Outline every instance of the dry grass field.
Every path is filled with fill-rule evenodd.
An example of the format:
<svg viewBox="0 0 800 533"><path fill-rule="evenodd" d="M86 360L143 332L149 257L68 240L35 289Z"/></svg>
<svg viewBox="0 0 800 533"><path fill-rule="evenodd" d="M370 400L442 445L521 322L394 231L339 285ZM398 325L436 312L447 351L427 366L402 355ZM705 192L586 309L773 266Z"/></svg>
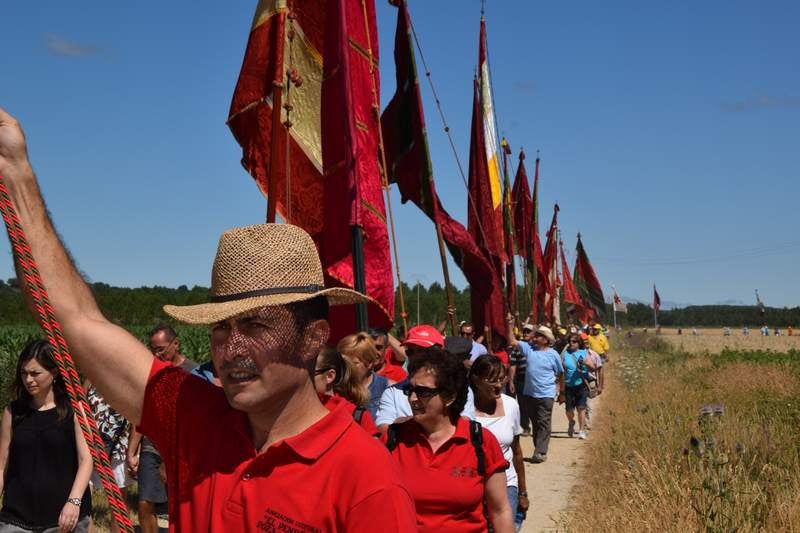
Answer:
<svg viewBox="0 0 800 533"><path fill-rule="evenodd" d="M758 350L718 350L727 343L742 342L742 337L724 337L706 331L694 338L674 334L618 336L611 341L615 358L608 368L610 385L603 396L603 424L593 431L588 442L594 462L585 472L569 513L558 529L566 531L721 532L780 531L800 531L800 447L797 443L797 429L800 425L800 360L796 353L780 353L788 346L797 347L798 337L753 337L743 340L757 346Z"/></svg>
<svg viewBox="0 0 800 533"><path fill-rule="evenodd" d="M770 330L771 335L767 337L761 336L758 330L750 330L749 336L744 336L741 329L731 329L731 336L724 336L722 328L697 329L699 335L692 335L691 328L684 328L681 335L677 335L677 328L662 328L660 338L667 341L676 349L694 353L698 353L706 351L710 353L718 353L724 348L736 350L766 350L784 352L791 350L800 350L800 330L794 330L792 336L786 335L786 330L782 330L782 336L774 336ZM648 336L652 336L653 328L649 328Z"/></svg>

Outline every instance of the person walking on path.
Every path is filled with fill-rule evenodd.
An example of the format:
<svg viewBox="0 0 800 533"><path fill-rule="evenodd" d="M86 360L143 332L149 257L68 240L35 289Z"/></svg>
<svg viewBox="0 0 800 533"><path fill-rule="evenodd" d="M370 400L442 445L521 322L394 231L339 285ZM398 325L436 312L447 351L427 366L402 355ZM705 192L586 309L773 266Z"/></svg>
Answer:
<svg viewBox="0 0 800 533"><path fill-rule="evenodd" d="M348 335L341 339L337 345L337 350L350 364L355 376L369 392L369 399L367 408L373 418L377 415L377 412L383 392L390 386L387 378L374 372L373 370L379 355L376 349L374 342L368 333L362 332Z"/></svg>
<svg viewBox="0 0 800 533"><path fill-rule="evenodd" d="M367 408L369 401L369 391L356 375L351 363L337 351L333 348L325 347L317 357L314 375L314 384L323 404L330 409L334 408L341 408L347 410L354 420L372 436L377 436L379 433L372 417Z"/></svg>
<svg viewBox="0 0 800 533"><path fill-rule="evenodd" d="M532 458L533 463L540 463L546 461L552 427L552 409L557 390L561 390L563 383L563 368L560 357L551 347L555 339L551 330L545 326L541 326L533 332L532 339L536 349L526 342L517 340L513 334L514 318L509 314L507 318L507 336L512 346L518 347L526 358L526 374L524 388L522 392L522 401L526 402L528 414L531 418L531 427L535 449ZM563 396L559 395L559 401L563 401Z"/></svg>
<svg viewBox="0 0 800 533"><path fill-rule="evenodd" d="M405 390L413 411L413 417L405 422L392 424L387 431L384 440L414 498L418 531L422 533L456 532L467 533L483 533L490 523L495 533L512 533L514 529L511 509L508 499L505 471L509 466L494 435L478 423L459 416L467 401L467 376L461 359L438 347L431 347L411 359L409 368L410 382ZM376 523L372 530L383 529Z"/></svg>
<svg viewBox="0 0 800 533"><path fill-rule="evenodd" d="M609 359L609 352L610 348L608 340L603 333L601 324L595 323L592 327L587 341L588 347L594 351L600 356L604 363L608 363Z"/></svg>
<svg viewBox="0 0 800 533"><path fill-rule="evenodd" d="M563 385L560 390L565 399L565 405L566 415L569 421L568 428L568 436L573 438L575 431L575 412L577 409L578 433L578 438L584 440L587 436L585 430L587 402L588 398L588 388L585 382L588 372L595 370L594 363L588 359L586 350L581 347L581 337L574 333L569 335L567 346L562 354L562 361L564 369L564 376Z"/></svg>
<svg viewBox="0 0 800 533"><path fill-rule="evenodd" d="M491 432L498 440L504 457L511 465L506 471L506 482L509 501L514 518L515 528L519 532L529 506L527 487L525 476L523 454L520 442L521 429L519 405L514 398L502 393L503 387L508 379L508 372L500 359L491 355L482 355L475 360L469 372L469 385L473 393L475 420Z"/></svg>
<svg viewBox="0 0 800 533"><path fill-rule="evenodd" d="M229 230L221 236L211 278L211 302L197 305L164 307L167 314L186 323L210 325L211 355L222 382L222 389L156 358L135 337L103 316L92 294L60 240L49 217L30 163L23 133L17 121L0 108L0 175L19 217L56 316L78 366L114 408L151 438L162 454L167 472L171 531L239 532L268 526L277 530L370 531L379 523L382 532L415 531L413 502L386 450L340 410L329 411L320 401L312 380L315 359L329 337L329 306L373 301L365 295L346 288L325 288L321 263L312 237L300 228L289 224L262 224Z"/></svg>

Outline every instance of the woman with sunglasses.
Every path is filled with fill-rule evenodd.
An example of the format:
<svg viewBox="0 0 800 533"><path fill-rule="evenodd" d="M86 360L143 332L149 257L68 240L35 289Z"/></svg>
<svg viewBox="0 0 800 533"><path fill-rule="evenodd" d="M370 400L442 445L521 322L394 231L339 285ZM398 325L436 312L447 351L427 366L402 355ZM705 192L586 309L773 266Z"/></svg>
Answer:
<svg viewBox="0 0 800 533"><path fill-rule="evenodd" d="M46 340L29 343L20 354L12 386L13 400L3 413L0 431L0 472L5 472L5 476L0 476L0 490L3 494L3 505L0 511L0 531L16 532L37 531L55 532L88 531L91 509L91 499L88 486L93 466L89 449L73 412L64 382L54 361L52 349Z"/></svg>
<svg viewBox="0 0 800 533"><path fill-rule="evenodd" d="M369 400L369 391L363 385L354 371L351 363L333 348L327 347L321 351L316 360L314 376L314 384L323 404L330 410L343 409L363 428L372 436L378 436L379 432L367 408Z"/></svg>
<svg viewBox="0 0 800 533"><path fill-rule="evenodd" d="M469 385L473 393L475 413L475 420L494 435L499 442L504 458L512 465L505 471L508 498L514 519L515 530L519 531L529 506L524 469L523 454L520 442L521 429L519 405L516 400L502 392L508 377L508 371L501 359L492 355L481 355L472 365L469 374Z"/></svg>
<svg viewBox="0 0 800 533"><path fill-rule="evenodd" d="M578 438L584 440L587 436L585 430L587 404L588 400L588 389L585 382L588 372L596 369L592 361L587 358L587 352L584 348L580 335L574 333L569 335L567 346L561 354L565 374L563 388L559 396L563 395L565 402L566 415L569 421L568 428L568 436L573 437L575 433L575 409L578 413Z"/></svg>
<svg viewBox="0 0 800 533"><path fill-rule="evenodd" d="M387 445L401 470L405 484L414 499L418 532L482 532L487 530L487 518L496 533L510 533L514 531L512 514L507 495L505 470L509 467L497 441L490 431L460 416L467 399L467 378L462 361L435 345L412 359L409 368L410 381L406 389L413 415L412 419L391 426L385 437Z"/></svg>

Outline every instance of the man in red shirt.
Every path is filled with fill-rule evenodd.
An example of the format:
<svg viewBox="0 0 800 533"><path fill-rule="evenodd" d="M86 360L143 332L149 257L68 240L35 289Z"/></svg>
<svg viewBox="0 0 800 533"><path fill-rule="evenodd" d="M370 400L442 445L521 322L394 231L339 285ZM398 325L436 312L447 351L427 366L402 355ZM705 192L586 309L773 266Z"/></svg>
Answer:
<svg viewBox="0 0 800 533"><path fill-rule="evenodd" d="M27 153L24 136L18 123L0 108L0 172L22 224L63 333L79 366L109 403L153 440L166 463L172 531L371 531L376 525L385 531L415 531L413 503L384 447L354 424L351 414L322 406L311 379L317 354L328 338L327 306L364 301L367 297L346 289L324 288L321 266L311 237L296 226L268 224L230 230L222 235L212 274L212 302L188 307L165 306L170 315L190 323L211 325L211 354L222 384L220 389L155 358L137 339L102 315L91 293L59 239L47 214Z"/></svg>

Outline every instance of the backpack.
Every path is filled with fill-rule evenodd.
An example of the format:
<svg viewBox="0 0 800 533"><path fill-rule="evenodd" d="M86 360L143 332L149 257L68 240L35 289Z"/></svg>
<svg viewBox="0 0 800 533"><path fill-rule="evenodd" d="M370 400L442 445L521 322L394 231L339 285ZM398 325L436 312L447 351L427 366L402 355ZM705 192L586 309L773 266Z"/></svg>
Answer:
<svg viewBox="0 0 800 533"><path fill-rule="evenodd" d="M485 457L483 447L483 440L482 427L480 423L470 419L470 440L475 452L477 460L477 469L478 473L482 478L485 474L486 467L485 464ZM386 446L391 453L398 445L398 433L400 424L395 423L390 425L387 431L387 437Z"/></svg>
<svg viewBox="0 0 800 533"><path fill-rule="evenodd" d="M483 440L482 427L480 423L470 419L470 441L474 449L477 460L477 470L480 477L484 478L486 471L485 456L483 448ZM400 424L395 423L390 425L387 431L387 437L386 446L390 452L394 450L399 443L397 438ZM483 514L491 530L491 523L489 519L487 502L484 496L483 503Z"/></svg>

